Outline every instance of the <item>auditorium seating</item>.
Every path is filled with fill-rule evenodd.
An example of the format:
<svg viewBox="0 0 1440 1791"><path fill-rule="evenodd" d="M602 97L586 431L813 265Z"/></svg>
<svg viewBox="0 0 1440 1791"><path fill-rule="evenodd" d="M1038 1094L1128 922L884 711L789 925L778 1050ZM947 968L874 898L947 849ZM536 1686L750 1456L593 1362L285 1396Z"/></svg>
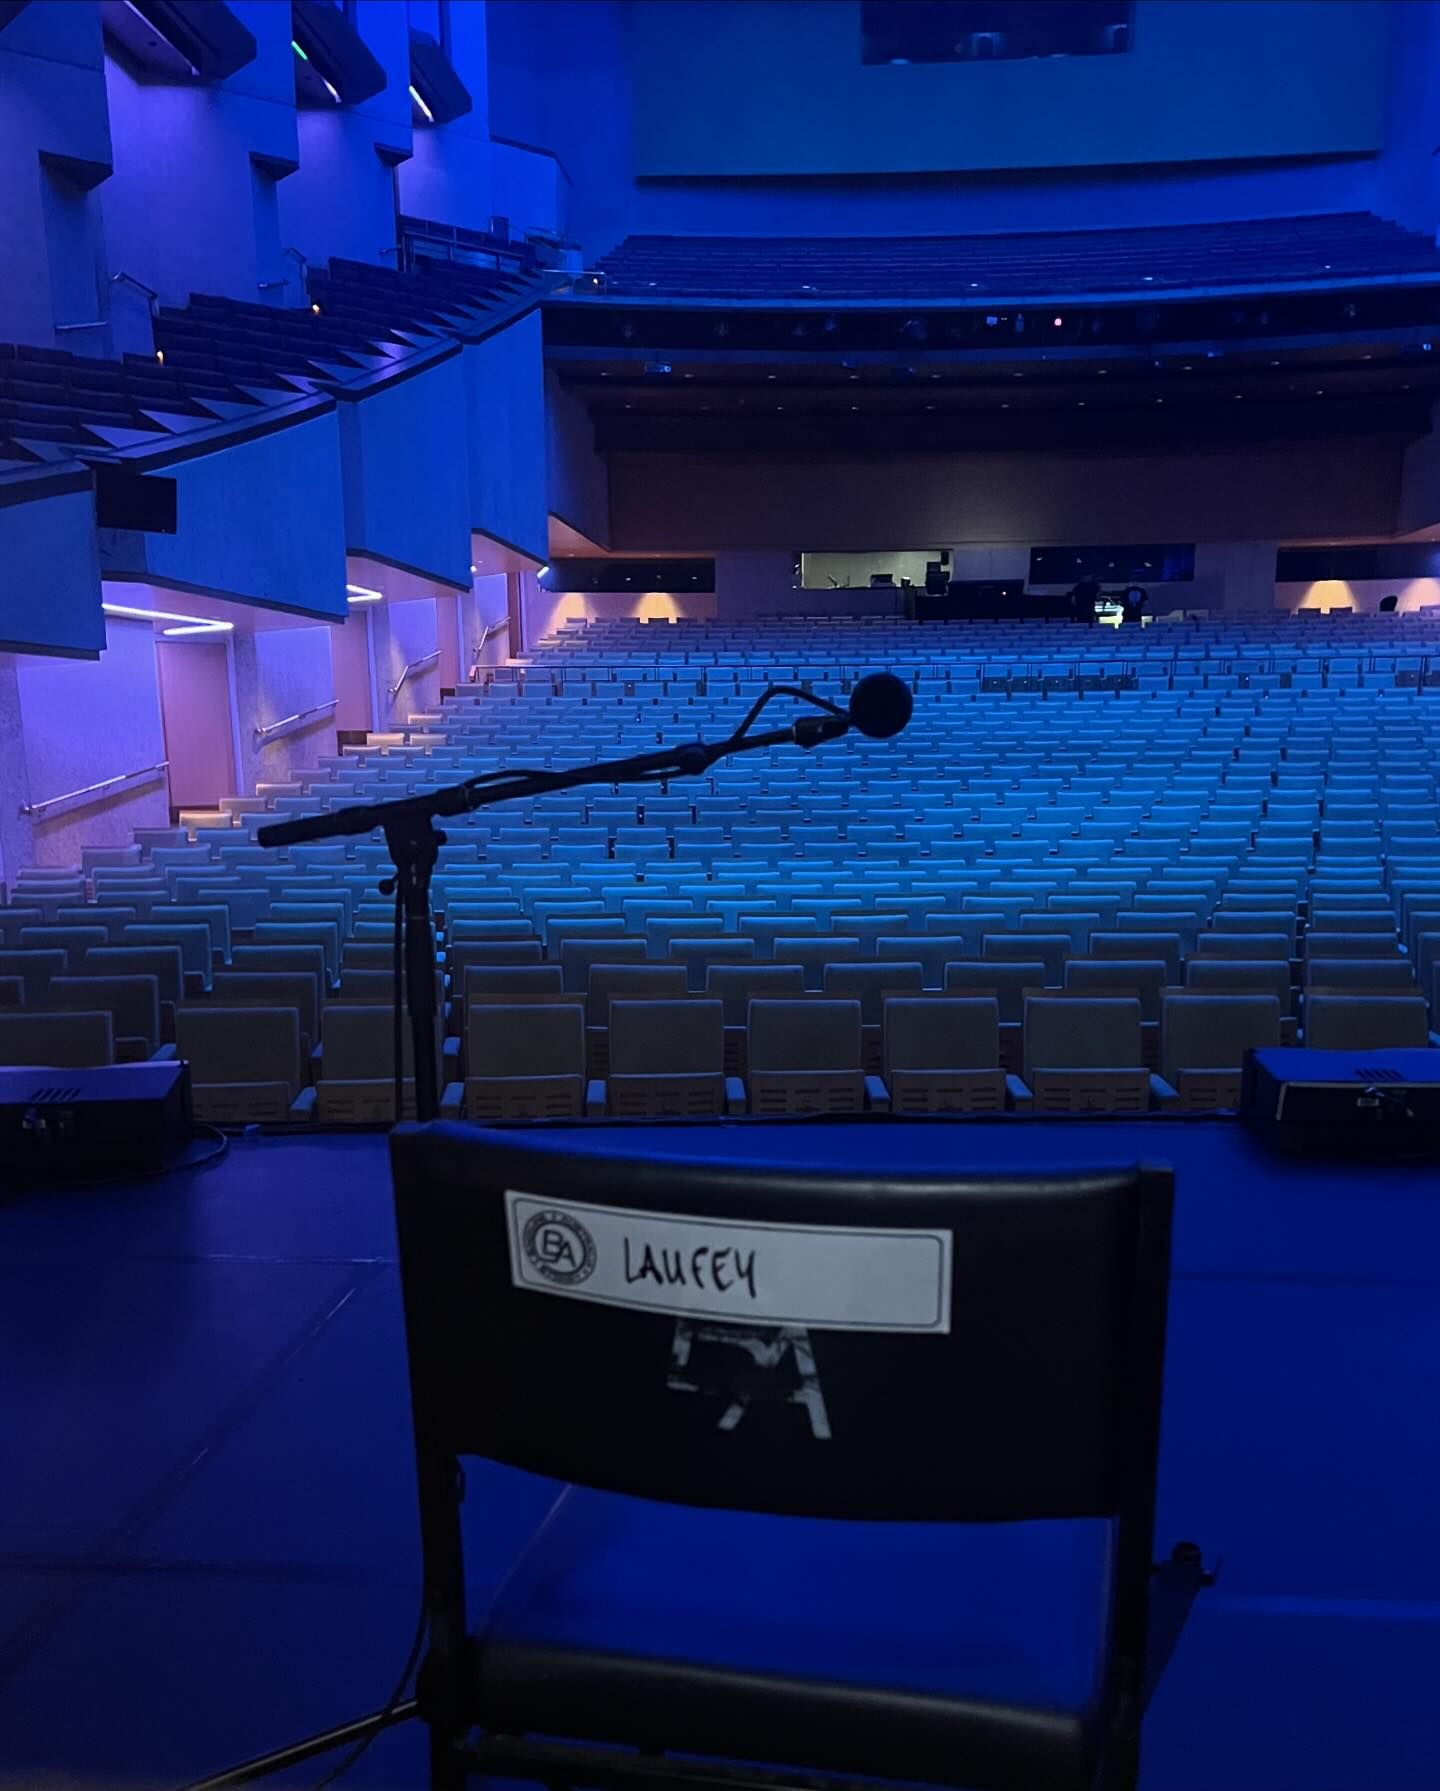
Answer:
<svg viewBox="0 0 1440 1791"><path fill-rule="evenodd" d="M903 291L907 302L992 296L1052 298L1072 293L1145 293L1261 282L1270 290L1293 281L1313 281L1321 267L1336 281L1432 272L1438 263L1431 238L1365 212L1120 229L1093 229L938 237L802 236L798 238L630 235L600 261L610 295L763 302L866 298L888 302Z"/></svg>
<svg viewBox="0 0 1440 1791"><path fill-rule="evenodd" d="M80 864L22 867L0 908L0 983L20 1018L107 1012L107 1041L53 1049L126 1055L174 1046L191 1057L202 1111L288 1122L384 1120L393 1105L389 1037L378 1021L333 1015L384 1008L393 990L393 910L377 889L388 868L385 845L369 839L268 852L253 842L263 817L403 794L522 762L564 766L730 728L772 677L840 696L867 670L890 665L915 686L915 720L896 742L845 741L806 755L782 748L719 762L705 777L658 786L599 786L450 819L435 879L448 1111L493 1118L574 1116L614 1100L589 1088L612 1078L610 1019L614 1002L718 1004L719 1074L743 1081L750 1112L899 1110L886 1076L1000 1071L1011 1107L1163 1111L1173 1082L1186 1109L1230 1104L1247 1044L1331 1037L1429 1036L1440 969L1440 627L1428 616L1168 620L1125 632L1022 623L781 620L761 625L567 623L529 655L452 694L406 729L330 756L176 844L173 830L148 830L132 847L88 849ZM979 1027L975 1002L994 1004L995 1062L975 1064L973 1038L927 1031L915 1005L953 1002ZM309 1098L324 1084L374 1084L375 1103ZM286 1015L274 1073L256 1027ZM618 1074L662 1081L659 1060ZM891 1013L923 1043L890 1040ZM1405 1005L1328 1007L1329 996ZM931 1078L941 1110L961 1110Z"/></svg>

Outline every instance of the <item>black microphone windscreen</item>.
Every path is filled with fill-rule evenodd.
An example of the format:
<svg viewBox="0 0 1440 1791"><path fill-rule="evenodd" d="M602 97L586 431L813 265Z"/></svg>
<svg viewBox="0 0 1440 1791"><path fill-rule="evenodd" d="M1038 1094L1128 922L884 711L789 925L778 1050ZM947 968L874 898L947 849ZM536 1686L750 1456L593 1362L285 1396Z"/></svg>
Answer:
<svg viewBox="0 0 1440 1791"><path fill-rule="evenodd" d="M913 697L909 686L890 672L876 672L861 678L852 691L849 702L849 717L852 724L861 734L871 738L888 738L897 734L909 723L913 710Z"/></svg>

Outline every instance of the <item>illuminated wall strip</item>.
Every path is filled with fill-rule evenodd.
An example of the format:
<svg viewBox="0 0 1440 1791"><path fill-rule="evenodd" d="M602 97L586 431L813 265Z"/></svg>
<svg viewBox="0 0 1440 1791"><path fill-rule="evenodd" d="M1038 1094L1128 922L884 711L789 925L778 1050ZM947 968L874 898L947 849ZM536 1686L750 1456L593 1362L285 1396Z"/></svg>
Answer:
<svg viewBox="0 0 1440 1791"><path fill-rule="evenodd" d="M413 101L423 114L427 122L433 125L435 121L433 113L413 84L409 84L409 93Z"/></svg>

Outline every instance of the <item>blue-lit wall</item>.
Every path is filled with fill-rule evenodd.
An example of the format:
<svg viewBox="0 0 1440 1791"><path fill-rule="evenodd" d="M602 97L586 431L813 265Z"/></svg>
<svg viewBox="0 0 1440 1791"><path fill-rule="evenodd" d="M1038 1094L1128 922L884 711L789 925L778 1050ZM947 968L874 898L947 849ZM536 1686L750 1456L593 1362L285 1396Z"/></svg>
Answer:
<svg viewBox="0 0 1440 1791"><path fill-rule="evenodd" d="M878 234L1070 228L1362 209L1428 230L1438 222L1432 122L1440 102L1440 33L1434 0L1223 0L1137 0L1135 50L1123 55L1044 62L864 68L856 0L684 0L489 0L492 132L554 149L573 184L569 208L588 250L601 252L627 233Z"/></svg>
<svg viewBox="0 0 1440 1791"><path fill-rule="evenodd" d="M1389 8L1369 0L1336 0L1304 7L1282 0L1136 0L1133 49L1121 54L893 67L862 64L859 0L749 0L739 7L728 0L634 0L630 10L637 176L849 175L1066 168L1364 153L1380 148Z"/></svg>

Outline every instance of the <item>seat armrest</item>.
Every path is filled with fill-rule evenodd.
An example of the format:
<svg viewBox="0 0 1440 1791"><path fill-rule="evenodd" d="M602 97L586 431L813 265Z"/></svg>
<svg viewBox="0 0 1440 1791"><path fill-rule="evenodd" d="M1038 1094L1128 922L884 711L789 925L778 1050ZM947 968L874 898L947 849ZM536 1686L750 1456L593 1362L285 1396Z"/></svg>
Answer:
<svg viewBox="0 0 1440 1791"><path fill-rule="evenodd" d="M1152 1073L1150 1077L1151 1094L1154 1101L1161 1105L1168 1105L1179 1101L1178 1091L1160 1075Z"/></svg>
<svg viewBox="0 0 1440 1791"><path fill-rule="evenodd" d="M290 1106L290 1119L308 1121L314 1117L317 1095L314 1086L301 1090Z"/></svg>
<svg viewBox="0 0 1440 1791"><path fill-rule="evenodd" d="M865 1089L866 1105L871 1111L879 1113L889 1113L891 1109L891 1099L889 1091L882 1078L874 1075L865 1075Z"/></svg>
<svg viewBox="0 0 1440 1791"><path fill-rule="evenodd" d="M442 1061L447 1067L452 1064L458 1066L461 1052L462 1042L459 1035L444 1037L442 1048Z"/></svg>
<svg viewBox="0 0 1440 1791"><path fill-rule="evenodd" d="M743 1082L738 1077L725 1076L725 1103L726 1113L728 1117L743 1116L746 1111L746 1095Z"/></svg>
<svg viewBox="0 0 1440 1791"><path fill-rule="evenodd" d="M184 996L187 1000L201 998L206 994L208 986L203 972L189 970L182 971Z"/></svg>
<svg viewBox="0 0 1440 1791"><path fill-rule="evenodd" d="M1428 1036L1428 1041L1430 1046L1436 1048L1440 1048L1440 1031L1436 1031L1432 1030Z"/></svg>
<svg viewBox="0 0 1440 1791"><path fill-rule="evenodd" d="M172 1042L167 1042L159 1046L155 1051L150 1054L150 1062L170 1062L177 1061L178 1055L176 1045Z"/></svg>
<svg viewBox="0 0 1440 1791"><path fill-rule="evenodd" d="M456 1080L445 1084L440 1103L440 1118L457 1121L462 1117L464 1086L461 1081Z"/></svg>
<svg viewBox="0 0 1440 1791"><path fill-rule="evenodd" d="M588 1081L585 1098L585 1118L601 1118L606 1116L606 1086L604 1080L596 1078Z"/></svg>
<svg viewBox="0 0 1440 1791"><path fill-rule="evenodd" d="M1006 1089L1008 1104L1013 1110L1028 1111L1033 1103L1033 1098L1030 1090L1020 1077L1012 1073L1006 1073Z"/></svg>
<svg viewBox="0 0 1440 1791"><path fill-rule="evenodd" d="M309 1053L309 1062L312 1078L318 1080L321 1076L323 1065L323 1043L317 1042L311 1049Z"/></svg>

